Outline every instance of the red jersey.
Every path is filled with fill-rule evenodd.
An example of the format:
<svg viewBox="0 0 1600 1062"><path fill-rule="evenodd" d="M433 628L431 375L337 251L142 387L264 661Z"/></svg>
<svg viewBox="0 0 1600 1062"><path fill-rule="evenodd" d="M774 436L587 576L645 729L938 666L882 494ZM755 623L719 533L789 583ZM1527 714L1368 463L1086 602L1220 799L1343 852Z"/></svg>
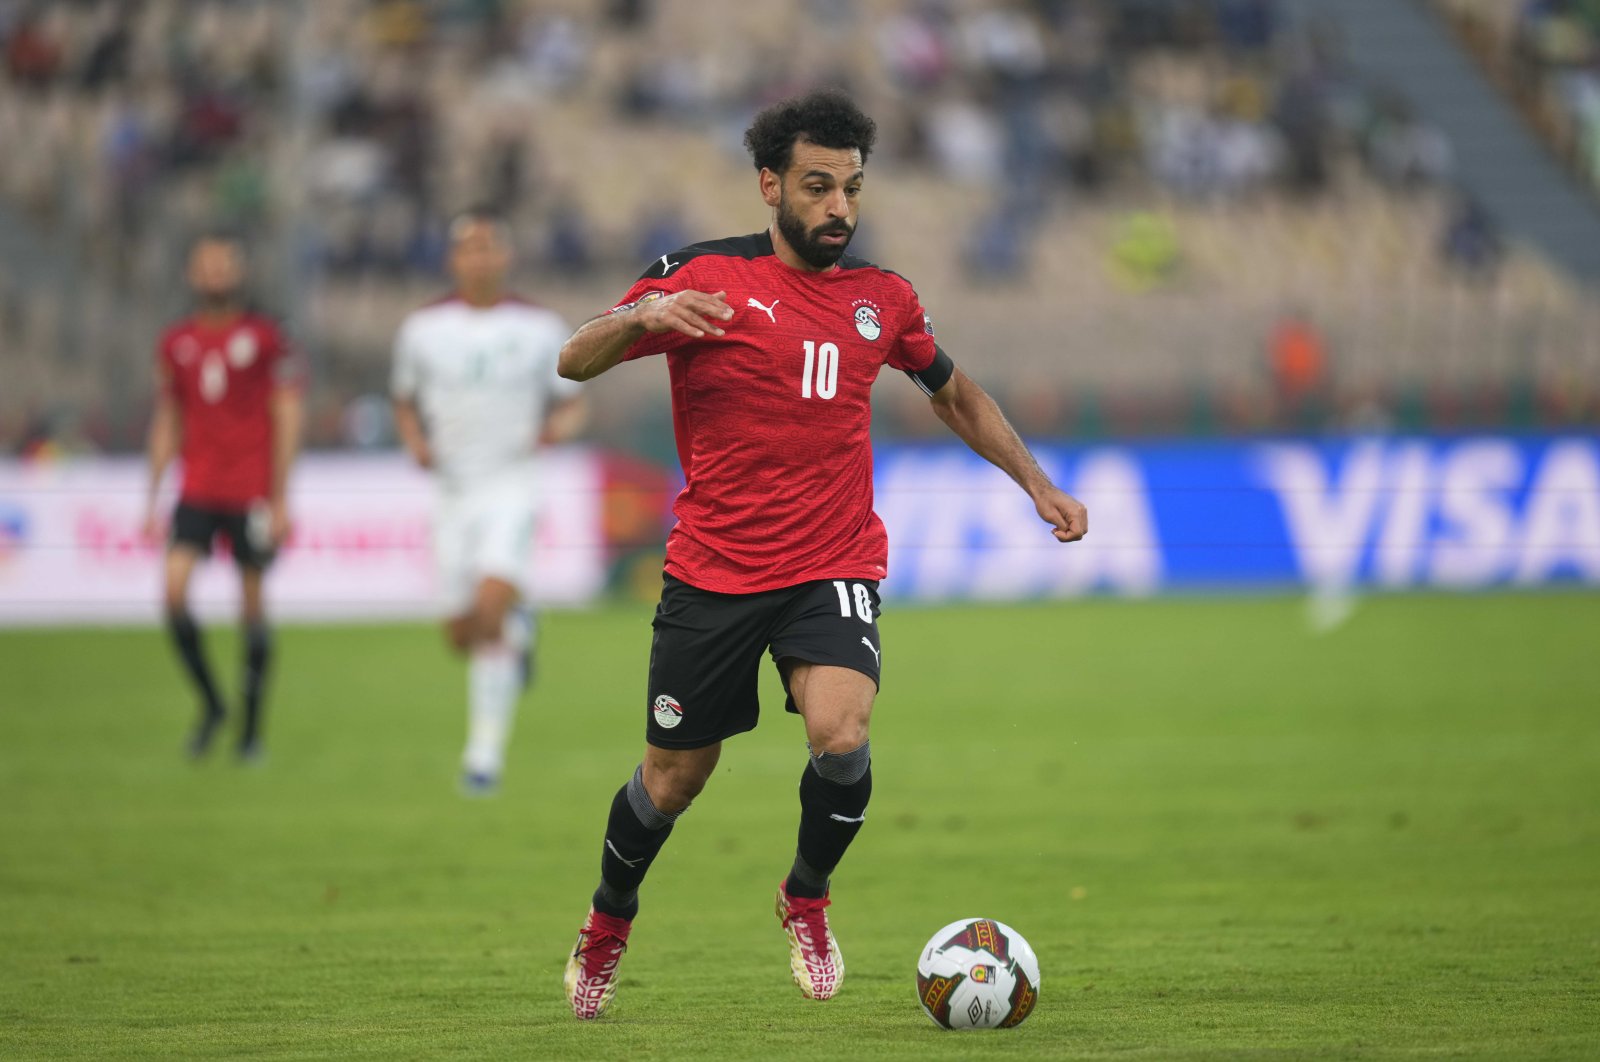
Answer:
<svg viewBox="0 0 1600 1062"><path fill-rule="evenodd" d="M157 362L166 392L176 403L181 417L183 474L180 499L190 504L228 511L241 511L270 494L272 469L271 395L278 386L295 382L294 364L280 331L269 318L244 312L218 327L193 316L173 324L161 338Z"/></svg>
<svg viewBox="0 0 1600 1062"><path fill-rule="evenodd" d="M644 335L626 352L625 361L660 353L667 354L677 448L687 484L673 506L677 521L667 543L666 572L700 589L725 593L752 593L819 579L882 579L887 573L887 533L873 509L873 466L870 439L870 390L883 365L916 373L934 364L936 348L931 325L909 281L847 254L837 268L816 274L792 268L776 257L768 232L693 246L658 260L612 312L682 290L724 291L733 315L722 337L691 338L675 331Z"/></svg>

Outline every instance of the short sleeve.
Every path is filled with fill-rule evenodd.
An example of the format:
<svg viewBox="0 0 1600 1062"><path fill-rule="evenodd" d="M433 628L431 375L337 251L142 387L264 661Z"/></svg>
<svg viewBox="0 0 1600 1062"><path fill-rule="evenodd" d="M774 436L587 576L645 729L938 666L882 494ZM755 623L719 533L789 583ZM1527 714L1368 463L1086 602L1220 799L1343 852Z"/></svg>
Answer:
<svg viewBox="0 0 1600 1062"><path fill-rule="evenodd" d="M394 345L390 384L391 397L407 402L415 397L420 387L421 366L415 338L415 323L408 318L398 331Z"/></svg>
<svg viewBox="0 0 1600 1062"><path fill-rule="evenodd" d="M909 300L899 323L900 328L887 359L889 365L896 369L909 372L918 372L927 368L933 363L937 351L933 325L930 317L916 293L908 284L905 289Z"/></svg>
<svg viewBox="0 0 1600 1062"><path fill-rule="evenodd" d="M645 303L688 289L689 285L681 279L686 270L678 269L666 276L654 275L658 271L654 267L634 283L620 302L609 310L607 314L623 312ZM689 338L676 330L660 333L648 333L635 341L624 355L625 361L664 353L680 345Z"/></svg>

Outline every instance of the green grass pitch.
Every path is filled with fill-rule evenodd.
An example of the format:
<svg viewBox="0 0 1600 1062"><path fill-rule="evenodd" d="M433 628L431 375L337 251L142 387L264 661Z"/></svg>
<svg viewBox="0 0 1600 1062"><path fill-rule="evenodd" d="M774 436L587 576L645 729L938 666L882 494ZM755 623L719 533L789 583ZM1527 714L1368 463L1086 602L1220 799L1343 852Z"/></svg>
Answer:
<svg viewBox="0 0 1600 1062"><path fill-rule="evenodd" d="M768 686L763 726L729 743L717 774L654 867L612 1014L588 1026L570 1019L560 974L596 876L603 814L640 754L649 611L629 606L547 617L539 684L523 705L505 789L495 800L464 800L455 790L465 679L429 626L284 628L265 766L186 762L179 753L191 705L160 632L150 630L0 633L0 1058L137 1057L688 1059L741 1058L1600 1058L1600 596L1571 595L1374 597L1333 634L1309 635L1293 598L890 610L883 622L886 678L874 725L875 794L866 828L835 879L833 917L849 969L841 997L824 1005L802 1000L791 984L771 897L792 856L803 736ZM1030 938L1044 970L1039 1010L1018 1030L959 1034L937 1031L915 1003L914 960L927 935L968 914L1001 918ZM231 678L237 643L214 627L209 645Z"/></svg>

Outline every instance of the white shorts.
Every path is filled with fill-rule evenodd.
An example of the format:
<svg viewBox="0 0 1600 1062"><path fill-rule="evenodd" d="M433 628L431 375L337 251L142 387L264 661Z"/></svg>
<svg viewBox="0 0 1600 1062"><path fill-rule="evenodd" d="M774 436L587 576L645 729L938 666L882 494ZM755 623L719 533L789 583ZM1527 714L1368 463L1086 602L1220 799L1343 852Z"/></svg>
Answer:
<svg viewBox="0 0 1600 1062"><path fill-rule="evenodd" d="M527 594L531 544L536 516L535 486L530 477L502 477L490 483L441 492L435 517L433 542L438 571L441 606L450 617L469 611L479 583L489 576L512 584L521 594Z"/></svg>

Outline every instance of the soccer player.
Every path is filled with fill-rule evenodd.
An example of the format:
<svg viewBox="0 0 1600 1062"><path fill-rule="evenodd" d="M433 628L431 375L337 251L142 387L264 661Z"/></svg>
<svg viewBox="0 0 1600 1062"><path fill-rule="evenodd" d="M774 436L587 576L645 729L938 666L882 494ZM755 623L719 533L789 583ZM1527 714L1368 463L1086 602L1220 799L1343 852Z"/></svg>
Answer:
<svg viewBox="0 0 1600 1062"><path fill-rule="evenodd" d="M562 317L507 294L506 279L512 258L508 224L491 209L474 209L456 217L450 228L449 269L456 286L454 294L409 314L396 338L391 386L398 434L413 460L436 475L439 495L433 536L450 646L468 658L468 735L462 763L462 788L469 795L487 795L495 791L502 772L516 704L530 674L534 625L531 611L522 606L536 509L535 444L565 440L581 428L585 413L578 385L556 375L557 355L569 329Z"/></svg>
<svg viewBox="0 0 1600 1062"><path fill-rule="evenodd" d="M601 879L565 973L569 1002L579 1019L597 1018L612 1001L643 878L677 821L711 776L725 739L757 725L757 676L763 652L771 652L786 692L786 708L802 717L810 756L799 780L800 819L796 857L777 894L777 915L789 939L791 972L804 997L827 1000L839 989L845 967L825 915L831 875L863 823L871 790L869 722L880 675L878 582L886 576L887 534L872 508L870 388L883 365L905 372L931 399L934 411L971 448L1004 470L1026 491L1058 541L1079 540L1087 529L1086 508L1052 484L990 397L941 350L918 296L906 279L848 254L876 126L847 96L826 91L780 102L759 114L745 136L773 222L765 232L694 245L656 260L616 307L583 325L561 349L562 375L587 380L626 360L666 354L678 449L687 484L676 502L650 656L644 760L613 798L602 844Z"/></svg>
<svg viewBox="0 0 1600 1062"><path fill-rule="evenodd" d="M226 538L240 573L244 643L243 720L236 751L247 762L261 756L263 696L271 655L271 641L263 599L263 576L290 527L286 490L299 444L302 419L301 366L273 321L248 309L243 297L245 266L242 246L231 235L207 234L191 245L186 275L197 304L194 313L169 327L159 342L157 400L147 440L148 486L144 533L153 542L159 533L158 491L166 466L181 453L182 479L178 505L172 515L163 579L168 632L200 698L200 719L190 738L189 751L196 758L207 752L227 714L187 600L193 571L219 534Z"/></svg>

